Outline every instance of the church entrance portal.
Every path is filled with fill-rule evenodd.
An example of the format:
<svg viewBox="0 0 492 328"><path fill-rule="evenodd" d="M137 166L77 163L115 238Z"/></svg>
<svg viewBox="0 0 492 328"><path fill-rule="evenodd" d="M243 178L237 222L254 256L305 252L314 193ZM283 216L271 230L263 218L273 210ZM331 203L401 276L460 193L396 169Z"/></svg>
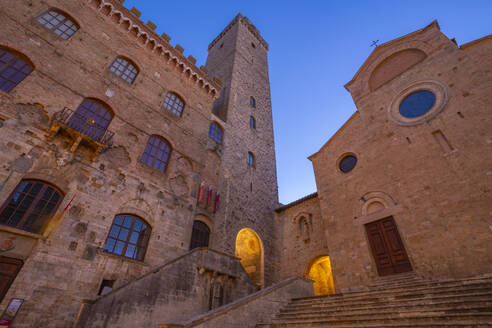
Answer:
<svg viewBox="0 0 492 328"><path fill-rule="evenodd" d="M315 295L319 295L332 294L335 292L330 260L329 256L322 256L314 259L308 266L306 272L306 277L314 281L313 286Z"/></svg>
<svg viewBox="0 0 492 328"><path fill-rule="evenodd" d="M383 276L412 271L412 268L408 257L402 242L393 217L389 217L384 219L369 223L365 225L366 230L369 242L377 268L379 276Z"/></svg>

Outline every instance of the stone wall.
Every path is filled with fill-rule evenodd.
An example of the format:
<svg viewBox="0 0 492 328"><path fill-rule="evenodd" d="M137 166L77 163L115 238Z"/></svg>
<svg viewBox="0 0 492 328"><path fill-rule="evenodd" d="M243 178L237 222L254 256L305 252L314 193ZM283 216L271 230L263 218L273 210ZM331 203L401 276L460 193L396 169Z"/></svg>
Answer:
<svg viewBox="0 0 492 328"><path fill-rule="evenodd" d="M213 213L196 208L197 193L201 181L214 181L216 164L207 158L208 132L212 105L220 90L218 84L159 36L118 2L48 0L31 2L8 0L0 10L1 46L20 52L34 63L34 71L7 94L0 92L0 205L4 202L22 179L39 179L57 186L64 195L57 214L73 199L70 207L51 234L33 234L18 229L0 226L12 238L31 240L29 251L22 255L25 264L0 305L3 309L11 298L23 298L25 302L15 320L16 327L71 327L83 299L91 299L97 296L102 280L115 280L115 287L122 286L153 267L188 252L193 220L204 215L212 222ZM115 133L112 144L99 154L83 142L70 153L74 140L60 131L51 140L48 133L55 113L66 107L75 110L86 97L96 98L108 105L115 114L108 128ZM138 261L107 253L102 249L115 215L123 213L137 215L147 222L152 229L144 261ZM37 22L36 17L53 7L68 13L81 28L69 39L63 40ZM141 163L141 157L150 135L160 135L170 143L172 150L166 171L162 172ZM130 58L140 70L132 85L107 70L118 55ZM176 92L183 98L185 105L182 117L175 116L161 106L168 91ZM135 28L130 30L128 18Z"/></svg>
<svg viewBox="0 0 492 328"><path fill-rule="evenodd" d="M311 262L315 259L321 256L329 256L330 254L327 244L324 225L319 204L319 199L315 193L297 201L293 204L289 204L276 210L276 216L275 218L278 229L281 229L280 237L278 241L281 245L281 256L279 274L281 279L294 276L305 276Z"/></svg>
<svg viewBox="0 0 492 328"><path fill-rule="evenodd" d="M347 87L354 99L358 110L344 126L315 154L310 157L313 163L320 203L332 265L336 290L365 284L378 276L364 225L393 215L414 272L429 278L458 278L490 272L491 265L492 237L490 228L491 196L490 163L492 159L491 77L489 68L490 52L477 50L480 46L488 47L486 40L466 49L461 49L439 31L439 25L435 22L426 28L377 47ZM405 49L418 49L427 55L424 60L406 70L397 72L396 76L371 92L369 82L372 74L386 58ZM399 102L405 94L422 89L433 90L438 97L429 115L414 120L402 118L398 113ZM338 168L339 162L347 153L357 157L357 164L351 172L344 173Z"/></svg>
<svg viewBox="0 0 492 328"><path fill-rule="evenodd" d="M151 270L146 274L119 288L91 302L86 303L77 326L82 328L101 327L119 327L123 326L142 327L154 327L161 322L176 322L188 319L209 310L209 291L213 283L220 282L224 292L224 303L228 303L252 293L255 289L237 258L204 248L196 249L159 267Z"/></svg>
<svg viewBox="0 0 492 328"><path fill-rule="evenodd" d="M252 327L258 323L270 323L273 314L277 312L293 298L313 296L312 280L297 277L293 277L270 286L253 294L249 295L218 309L185 321L181 323L176 322L159 324L159 328L178 328L199 327L203 328L210 327L217 327L240 328Z"/></svg>

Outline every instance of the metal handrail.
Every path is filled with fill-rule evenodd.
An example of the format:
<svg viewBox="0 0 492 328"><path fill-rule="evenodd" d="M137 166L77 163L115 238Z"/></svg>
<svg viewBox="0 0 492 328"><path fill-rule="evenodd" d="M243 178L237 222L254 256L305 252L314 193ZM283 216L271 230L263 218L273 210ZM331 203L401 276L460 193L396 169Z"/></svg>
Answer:
<svg viewBox="0 0 492 328"><path fill-rule="evenodd" d="M84 116L66 107L64 109L54 114L53 119L67 126L68 127L85 135L97 142L109 146L112 144L112 139L115 133L107 129L107 128L97 123L93 118Z"/></svg>

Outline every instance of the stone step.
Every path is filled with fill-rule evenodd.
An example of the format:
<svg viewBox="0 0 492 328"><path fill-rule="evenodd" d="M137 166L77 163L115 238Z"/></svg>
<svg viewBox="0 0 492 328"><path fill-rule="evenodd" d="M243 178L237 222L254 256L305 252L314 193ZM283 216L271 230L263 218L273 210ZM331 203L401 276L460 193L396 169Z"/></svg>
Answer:
<svg viewBox="0 0 492 328"><path fill-rule="evenodd" d="M352 307L363 306L369 306L377 304L402 303L410 305L420 303L418 302L442 301L460 299L464 300L469 299L473 300L476 297L483 297L491 299L492 297L492 290L477 289L476 291L459 294L451 292L448 294L444 293L436 294L430 294L424 297L418 293L415 297L396 298L396 297L391 298L387 297L383 299L375 297L370 299L352 300L337 299L336 301L330 302L307 304L290 303L282 310L290 311L304 309L314 309L321 310L333 307L344 307L348 306Z"/></svg>
<svg viewBox="0 0 492 328"><path fill-rule="evenodd" d="M282 313L277 315L274 319L285 320L310 320L335 319L355 319L364 316L372 318L412 317L430 313L434 314L437 313L455 313L464 314L488 312L492 312L492 299L487 302L481 302L477 304L469 304L465 303L440 305L435 307L425 306L421 306L414 309L396 308L381 308L374 310L367 310L351 311L347 310L337 311L322 311L307 313Z"/></svg>
<svg viewBox="0 0 492 328"><path fill-rule="evenodd" d="M468 297L462 297L458 299L454 298L450 298L442 300L430 299L416 299L410 302L405 301L403 302L372 303L365 306L357 305L351 306L337 305L318 307L313 306L309 307L293 308L285 308L280 310L277 316L299 314L307 314L328 313L334 312L341 313L364 311L372 311L372 312L386 309L399 310L417 310L423 308L429 308L433 309L438 307L449 306L456 308L460 306L470 306L488 304L492 306L492 292L481 296L472 295Z"/></svg>
<svg viewBox="0 0 492 328"><path fill-rule="evenodd" d="M433 294L440 294L456 292L458 294L464 291L471 291L475 290L488 291L492 288L492 283L474 283L476 284L461 285L463 284L449 285L429 284L415 285L410 288L399 288L395 289L391 288L386 289L376 290L336 294L310 297L293 299L292 302L299 304L310 304L332 302L338 299L348 300L365 299L369 298L382 299L386 297L402 298L411 295L419 294L423 296Z"/></svg>
<svg viewBox="0 0 492 328"><path fill-rule="evenodd" d="M483 277L455 280L424 281L417 283L411 283L407 285L385 287L368 289L330 295L313 296L294 299L295 300L309 300L344 295L342 296L346 297L350 295L355 295L363 293L369 293L377 291L380 292L389 292L391 291L398 292L402 290L408 290L409 287L414 287L411 289L419 288L446 287L463 286L467 286L481 284L492 284L492 277L486 276L488 277Z"/></svg>
<svg viewBox="0 0 492 328"><path fill-rule="evenodd" d="M328 319L313 319L309 320L297 319L287 320L274 318L272 321L273 327L331 327L335 326L360 325L365 327L372 324L379 327L383 324L397 324L398 328L406 325L414 327L416 324L432 323L467 322L475 323L479 322L484 325L488 325L492 326L492 312L478 312L460 313L433 313L431 312L423 314L417 313L413 314L409 313L405 315L395 315L391 316L387 315L362 316L342 317L336 317ZM476 327L474 324L472 327Z"/></svg>

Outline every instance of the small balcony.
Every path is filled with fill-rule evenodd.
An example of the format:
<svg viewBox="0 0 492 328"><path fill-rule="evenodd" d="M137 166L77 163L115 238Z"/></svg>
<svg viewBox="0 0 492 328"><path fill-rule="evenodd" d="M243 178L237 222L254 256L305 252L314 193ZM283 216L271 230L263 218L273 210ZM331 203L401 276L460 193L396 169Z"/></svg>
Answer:
<svg viewBox="0 0 492 328"><path fill-rule="evenodd" d="M98 123L95 118L83 116L68 108L64 108L64 109L54 114L51 121L48 138L50 140L56 136L61 130L70 136L72 140L72 143L70 147L70 152L74 152L80 144L82 142L90 147L94 149L95 153L93 157L94 158L104 149L112 145L113 137L114 133Z"/></svg>

